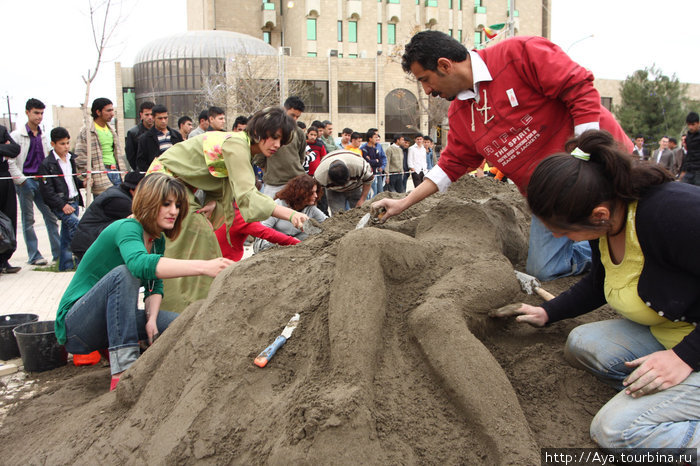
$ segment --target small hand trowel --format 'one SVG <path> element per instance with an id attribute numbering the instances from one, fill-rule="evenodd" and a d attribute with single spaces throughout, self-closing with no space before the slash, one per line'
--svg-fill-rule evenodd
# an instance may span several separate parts
<path id="1" fill-rule="evenodd" d="M 289 321 L 287 325 L 279 336 L 275 340 L 272 344 L 262 351 L 254 360 L 254 364 L 261 368 L 265 367 L 270 360 L 279 348 L 281 348 L 292 335 L 299 322 L 300 315 L 297 312 Z"/>
<path id="2" fill-rule="evenodd" d="M 369 213 L 365 214 L 360 220 L 356 226 L 355 230 L 359 229 L 364 228 L 370 220 L 374 223 L 380 223 L 387 210 L 383 207 L 377 208 L 371 208 Z"/>

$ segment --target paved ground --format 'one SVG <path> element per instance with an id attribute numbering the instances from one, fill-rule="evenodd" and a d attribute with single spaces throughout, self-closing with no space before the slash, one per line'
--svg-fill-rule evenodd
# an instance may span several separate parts
<path id="1" fill-rule="evenodd" d="M 57 307 L 63 293 L 73 276 L 73 272 L 64 272 L 58 273 L 37 271 L 35 267 L 27 264 L 28 256 L 21 230 L 21 222 L 18 206 L 18 248 L 9 262 L 14 266 L 21 266 L 22 270 L 15 274 L 0 274 L 0 295 L 3 299 L 0 314 L 31 313 L 39 315 L 39 320 L 54 320 Z M 39 249 L 47 260 L 51 258 L 51 254 L 48 237 L 42 216 L 37 209 L 35 217 L 35 231 L 38 238 Z"/>

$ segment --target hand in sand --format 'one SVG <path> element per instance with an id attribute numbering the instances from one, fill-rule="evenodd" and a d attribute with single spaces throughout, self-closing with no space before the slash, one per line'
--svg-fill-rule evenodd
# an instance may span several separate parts
<path id="1" fill-rule="evenodd" d="M 635 398 L 655 393 L 672 387 L 680 383 L 688 377 L 693 369 L 679 357 L 673 350 L 658 351 L 624 364 L 628 367 L 637 367 L 634 371 L 623 380 L 623 384 L 626 388 L 625 393 Z"/>
<path id="2" fill-rule="evenodd" d="M 392 217 L 401 213 L 408 207 L 404 202 L 405 198 L 401 199 L 393 199 L 385 198 L 372 203 L 372 210 L 379 212 L 382 207 L 384 210 L 383 216 L 379 217 L 380 223 L 384 223 L 388 218 Z"/>
<path id="3" fill-rule="evenodd" d="M 489 312 L 489 316 L 495 318 L 504 318 L 516 316 L 516 321 L 529 324 L 536 327 L 542 327 L 548 322 L 548 316 L 545 310 L 541 307 L 537 307 L 522 303 L 518 303 L 516 304 L 511 304 Z"/>
<path id="4" fill-rule="evenodd" d="M 299 212 L 295 212 L 292 218 L 292 223 L 294 227 L 300 230 L 303 230 L 303 224 L 308 220 L 308 216 L 304 214 Z"/>
<path id="5" fill-rule="evenodd" d="M 232 260 L 225 258 L 221 257 L 205 261 L 204 274 L 211 277 L 215 277 L 223 270 L 234 263 Z"/>

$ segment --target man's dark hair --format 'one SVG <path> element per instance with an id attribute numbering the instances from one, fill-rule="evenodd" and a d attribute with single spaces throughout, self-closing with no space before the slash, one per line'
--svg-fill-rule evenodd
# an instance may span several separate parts
<path id="1" fill-rule="evenodd" d="M 335 160 L 337 161 L 332 162 L 328 170 L 328 176 L 331 182 L 335 185 L 342 186 L 348 181 L 349 177 L 349 171 L 347 167 L 344 162 L 340 160 Z"/>
<path id="2" fill-rule="evenodd" d="M 431 137 L 427 135 L 426 135 L 422 138 L 424 138 L 424 141 L 428 141 L 432 142 L 433 141 Z"/>
<path id="3" fill-rule="evenodd" d="M 350 128 L 344 128 L 341 134 L 350 134 L 350 136 L 353 132 L 354 131 Z"/>
<path id="4" fill-rule="evenodd" d="M 352 140 L 359 138 L 360 138 L 361 140 L 362 136 L 360 133 L 356 132 L 352 132 L 350 138 Z"/>
<path id="5" fill-rule="evenodd" d="M 246 131 L 250 138 L 255 142 L 275 136 L 278 130 L 281 130 L 281 145 L 289 143 L 295 129 L 295 123 L 293 119 L 286 114 L 285 110 L 279 107 L 268 107 L 255 113 L 250 119 L 247 126 Z"/>
<path id="6" fill-rule="evenodd" d="M 641 134 L 637 134 L 635 137 L 635 139 L 641 138 L 644 139 L 644 136 Z"/>
<path id="7" fill-rule="evenodd" d="M 35 98 L 32 98 L 28 99 L 25 106 L 25 111 L 29 111 L 33 109 L 41 109 L 39 110 L 45 109 L 45 104 L 41 101 Z"/>
<path id="8" fill-rule="evenodd" d="M 297 96 L 289 96 L 284 103 L 284 108 L 288 110 L 293 109 L 297 110 L 303 113 L 305 109 L 305 105 L 301 99 Z"/>
<path id="9" fill-rule="evenodd" d="M 70 135 L 67 129 L 59 126 L 52 129 L 50 133 L 50 137 L 51 141 L 55 143 L 61 140 L 66 138 L 70 139 Z"/>
<path id="10" fill-rule="evenodd" d="M 691 124 L 696 123 L 700 121 L 700 117 L 699 117 L 698 113 L 694 112 L 690 112 L 687 116 L 686 118 L 686 122 L 687 124 Z"/>
<path id="11" fill-rule="evenodd" d="M 402 138 L 406 139 L 404 138 L 406 137 L 402 134 L 395 134 L 393 138 L 393 142 L 396 143 Z"/>
<path id="12" fill-rule="evenodd" d="M 139 113 L 142 113 L 144 110 L 149 109 L 153 109 L 155 105 L 155 103 L 151 101 L 145 101 L 141 103 L 139 107 Z"/>
<path id="13" fill-rule="evenodd" d="M 199 122 L 203 121 L 201 120 L 207 120 L 208 122 L 209 113 L 207 109 L 201 111 L 198 117 Z"/>
<path id="14" fill-rule="evenodd" d="M 321 121 L 319 120 L 315 120 L 310 124 L 313 126 L 320 129 L 321 128 L 325 128 L 325 124 Z"/>
<path id="15" fill-rule="evenodd" d="M 160 105 L 155 105 L 152 109 L 152 114 L 154 118 L 158 114 L 164 113 L 168 113 L 166 106 L 162 105 L 158 104 Z"/>
<path id="16" fill-rule="evenodd" d="M 377 135 L 378 130 L 374 128 L 371 128 L 367 130 L 366 135 L 366 140 L 369 141 L 376 133 Z"/>
<path id="17" fill-rule="evenodd" d="M 235 118 L 232 128 L 234 128 L 234 129 L 240 124 L 246 125 L 248 122 L 248 118 L 244 116 L 240 115 Z"/>
<path id="18" fill-rule="evenodd" d="M 412 64 L 417 62 L 426 70 L 436 71 L 437 67 L 437 62 L 439 58 L 446 58 L 454 62 L 462 62 L 466 60 L 468 56 L 468 51 L 460 42 L 448 35 L 442 32 L 431 30 L 422 31 L 413 36 L 410 41 L 405 47 L 405 52 L 402 58 L 402 67 L 404 71 L 408 73 Z"/>
<path id="19" fill-rule="evenodd" d="M 316 132 L 317 134 L 319 133 L 319 129 L 315 126 L 313 125 L 309 127 L 306 132 L 307 134 L 307 135 L 312 131 Z"/>
<path id="20" fill-rule="evenodd" d="M 102 97 L 103 98 L 98 98 L 93 101 L 91 108 L 91 114 L 93 119 L 99 118 L 98 117 L 97 111 L 101 111 L 108 105 L 112 104 L 112 101 L 110 99 Z"/>
<path id="21" fill-rule="evenodd" d="M 669 137 L 669 143 L 673 143 L 673 144 L 677 145 L 678 143 L 676 138 L 671 137 L 670 139 Z"/>
<path id="22" fill-rule="evenodd" d="M 306 128 L 306 124 L 305 123 L 301 121 L 297 121 L 296 123 L 299 128 L 303 130 L 307 129 Z"/>
<path id="23" fill-rule="evenodd" d="M 219 115 L 224 114 L 225 116 L 225 112 L 221 107 L 213 106 L 208 109 L 208 117 L 215 117 Z"/>
<path id="24" fill-rule="evenodd" d="M 186 115 L 179 118 L 177 123 L 179 128 L 180 126 L 188 121 L 192 122 L 192 120 L 188 115 L 187 117 Z"/>
<path id="25" fill-rule="evenodd" d="M 328 125 L 332 125 L 332 122 L 329 120 L 324 120 L 322 123 L 324 128 Z"/>

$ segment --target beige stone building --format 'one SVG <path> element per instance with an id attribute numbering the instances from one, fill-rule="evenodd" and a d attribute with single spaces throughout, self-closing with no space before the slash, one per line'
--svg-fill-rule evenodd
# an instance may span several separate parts
<path id="1" fill-rule="evenodd" d="M 381 134 L 429 132 L 428 117 L 418 104 L 418 98 L 427 106 L 427 99 L 415 82 L 402 71 L 399 60 L 404 45 L 418 30 L 433 29 L 450 34 L 470 48 L 487 46 L 483 27 L 501 23 L 512 26 L 512 34 L 550 36 L 549 0 L 518 0 L 511 8 L 510 0 L 187 0 L 188 33 L 148 44 L 140 53 L 133 68 L 118 67 L 119 108 L 137 108 L 140 101 L 153 100 L 169 107 L 172 125 L 182 113 L 194 117 L 199 111 L 196 96 L 188 100 L 185 96 L 200 93 L 207 83 L 204 74 L 225 72 L 228 86 L 235 89 L 239 73 L 233 66 L 242 47 L 233 45 L 245 34 L 246 50 L 254 49 L 255 60 L 274 60 L 264 73 L 264 79 L 278 79 L 282 102 L 292 90 L 302 88 L 307 110 L 301 119 L 308 123 L 315 119 L 332 121 L 337 133 L 345 126 L 363 132 L 372 127 L 379 128 Z M 239 112 L 235 93 L 218 104 L 226 107 L 229 125 Z M 198 49 L 188 44 L 193 41 L 214 41 L 230 41 L 215 53 L 203 46 Z M 135 121 L 133 109 L 119 124 L 127 128 Z M 194 78 L 188 82 L 175 75 L 186 75 Z"/>

